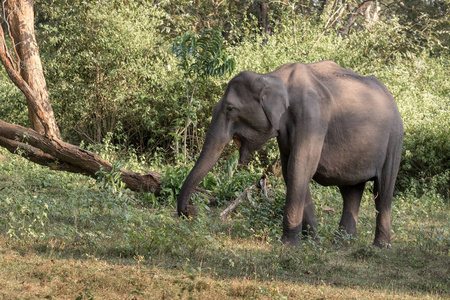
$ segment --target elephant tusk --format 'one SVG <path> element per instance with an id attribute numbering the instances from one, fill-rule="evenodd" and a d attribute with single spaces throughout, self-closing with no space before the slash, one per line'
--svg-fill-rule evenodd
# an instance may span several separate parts
<path id="1" fill-rule="evenodd" d="M 239 150 L 240 150 L 241 146 L 241 141 L 238 136 L 239 135 L 235 134 L 233 136 L 233 140 L 236 144 L 237 145 Z"/>

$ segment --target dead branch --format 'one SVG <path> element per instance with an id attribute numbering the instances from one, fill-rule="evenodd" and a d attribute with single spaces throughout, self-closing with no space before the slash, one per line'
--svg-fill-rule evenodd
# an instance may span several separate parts
<path id="1" fill-rule="evenodd" d="M 247 187 L 226 209 L 222 211 L 220 215 L 223 221 L 226 221 L 229 215 L 246 197 L 252 206 L 254 203 L 251 197 L 251 192 L 256 189 L 259 189 L 268 198 L 267 185 L 267 174 L 271 173 L 275 174 L 276 166 L 279 162 L 277 157 L 267 168 L 260 178 L 256 183 L 251 186 Z"/>
<path id="2" fill-rule="evenodd" d="M 236 199 L 223 211 L 222 211 L 220 215 L 223 221 L 227 221 L 226 220 L 229 214 L 230 213 L 247 197 L 248 201 L 249 200 L 251 199 L 250 192 L 257 188 L 257 185 L 255 184 L 251 186 L 246 188 L 240 195 L 237 199 Z"/>

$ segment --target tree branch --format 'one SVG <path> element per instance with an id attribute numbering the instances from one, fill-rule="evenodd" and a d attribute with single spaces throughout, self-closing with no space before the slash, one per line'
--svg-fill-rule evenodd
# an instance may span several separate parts
<path id="1" fill-rule="evenodd" d="M 227 220 L 228 216 L 246 197 L 251 204 L 251 206 L 255 204 L 251 197 L 251 192 L 256 189 L 260 189 L 265 197 L 268 197 L 267 186 L 267 174 L 271 173 L 273 174 L 277 173 L 275 170 L 279 162 L 278 156 L 266 169 L 257 182 L 256 181 L 253 185 L 246 188 L 244 190 L 226 209 L 222 211 L 220 215 L 223 221 Z"/>

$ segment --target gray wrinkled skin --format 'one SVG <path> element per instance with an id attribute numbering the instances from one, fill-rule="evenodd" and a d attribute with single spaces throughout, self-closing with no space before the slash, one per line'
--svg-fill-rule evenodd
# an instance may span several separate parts
<path id="1" fill-rule="evenodd" d="M 339 187 L 344 203 L 340 228 L 348 234 L 356 236 L 357 215 L 366 181 L 374 181 L 374 191 L 377 214 L 374 244 L 381 247 L 389 247 L 391 240 L 391 205 L 401 154 L 403 135 L 403 124 L 393 97 L 383 84 L 373 76 L 363 77 L 330 61 L 309 64 L 287 64 L 268 74 L 258 74 L 246 71 L 239 74 L 230 81 L 224 95 L 215 107 L 210 127 L 200 157 L 184 183 L 178 198 L 178 215 L 187 215 L 187 204 L 193 190 L 217 161 L 226 145 L 233 139 L 239 145 L 240 162 L 244 162 L 248 154 L 262 146 L 270 138 L 277 137 L 282 165 L 283 174 L 287 187 L 286 203 L 283 219 L 283 242 L 292 245 L 300 244 L 301 233 L 314 236 L 317 228 L 309 186 L 312 179 L 325 186 L 334 185 Z"/>

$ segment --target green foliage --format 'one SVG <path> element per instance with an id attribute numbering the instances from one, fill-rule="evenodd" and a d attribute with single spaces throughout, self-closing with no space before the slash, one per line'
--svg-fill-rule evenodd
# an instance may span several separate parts
<path id="1" fill-rule="evenodd" d="M 220 28 L 208 29 L 201 33 L 199 38 L 197 38 L 195 33 L 191 31 L 186 32 L 184 35 L 177 37 L 174 41 L 172 51 L 179 60 L 178 66 L 180 70 L 184 71 L 184 77 L 187 79 L 195 80 L 199 77 L 203 77 L 216 76 L 220 77 L 228 73 L 232 73 L 235 66 L 235 61 L 232 57 L 228 59 L 224 50 L 222 50 L 224 40 Z"/>
<path id="2" fill-rule="evenodd" d="M 375 75 L 388 87 L 397 101 L 405 126 L 405 135 L 401 167 L 397 187 L 399 191 L 413 193 L 419 197 L 428 192 L 449 199 L 450 169 L 448 96 L 450 92 L 449 60 L 448 1 L 379 1 L 378 20 L 366 20 L 375 10 L 358 12 L 348 32 L 344 32 L 360 2 L 348 0 L 344 3 L 320 1 L 314 4 L 306 1 L 274 2 L 237 1 L 143 1 L 124 3 L 117 1 L 55 1 L 41 0 L 35 2 L 37 39 L 51 98 L 64 139 L 75 144 L 82 142 L 89 148 L 115 152 L 107 158 L 120 160 L 129 154 L 135 157 L 134 166 L 151 159 L 163 170 L 168 163 L 179 162 L 180 142 L 186 140 L 186 158 L 194 158 L 200 151 L 215 102 L 220 98 L 230 77 L 243 69 L 263 73 L 271 71 L 287 62 L 312 62 L 330 59 L 363 75 Z M 2 70 L 0 77 L 0 119 L 27 126 L 26 102 Z M 268 164 L 278 150 L 268 145 L 244 171 L 257 171 Z M 223 199 L 229 199 L 239 189 L 236 181 L 218 192 Z M 240 169 L 233 176 L 245 180 L 251 177 Z M 103 141 L 109 141 L 112 149 L 101 149 Z M 225 70 L 231 71 L 235 60 L 235 68 L 230 75 Z M 227 151 L 225 160 L 232 151 Z M 215 77 L 208 74 L 224 75 Z"/>
<path id="3" fill-rule="evenodd" d="M 268 197 L 258 191 L 252 195 L 252 202 L 248 204 L 246 209 L 243 210 L 243 214 L 248 221 L 248 225 L 256 236 L 268 241 L 277 240 L 281 237 L 282 221 L 284 211 L 285 193 L 280 188 L 272 188 L 268 190 Z"/>
<path id="4" fill-rule="evenodd" d="M 200 210 L 201 217 L 195 219 L 190 222 L 186 222 L 179 219 L 175 219 L 163 211 L 155 215 L 140 225 L 137 231 L 134 227 L 129 228 L 127 235 L 129 239 L 130 246 L 140 253 L 144 253 L 172 255 L 176 257 L 184 257 L 188 253 L 191 255 L 210 247 L 214 241 L 209 232 L 208 225 L 204 216 L 204 212 Z M 186 243 L 186 238 L 193 242 Z"/>
<path id="5" fill-rule="evenodd" d="M 48 205 L 43 198 L 36 195 L 31 196 L 27 195 L 19 202 L 13 201 L 12 197 L 5 197 L 4 202 L 0 202 L 0 211 L 9 211 L 1 221 L 3 224 L 3 221 L 8 228 L 7 234 L 11 237 L 19 240 L 36 239 L 43 239 L 45 236 L 45 228 L 48 221 Z"/>
<path id="6" fill-rule="evenodd" d="M 122 174 L 120 170 L 122 165 L 119 163 L 114 163 L 108 172 L 104 170 L 103 166 L 100 167 L 100 170 L 95 173 L 97 177 L 96 183 L 100 185 L 103 190 L 109 191 L 114 194 L 118 193 L 126 187 L 121 178 Z"/>
<path id="7" fill-rule="evenodd" d="M 223 167 L 223 171 L 222 174 L 219 174 L 217 180 L 219 185 L 223 186 L 224 185 L 232 181 L 238 166 L 239 155 L 239 151 L 235 151 L 226 162 Z"/>
<path id="8" fill-rule="evenodd" d="M 215 184 L 212 189 L 218 200 L 220 204 L 224 203 L 229 200 L 230 200 L 239 195 L 240 192 L 252 184 L 258 174 L 253 174 L 249 172 L 244 170 L 238 171 L 239 152 L 235 151 L 223 164 L 219 164 L 214 173 L 217 174 L 214 178 L 215 178 Z"/>
<path id="9" fill-rule="evenodd" d="M 195 99 L 194 96 L 199 78 L 205 80 L 209 77 L 221 77 L 227 73 L 231 74 L 235 66 L 235 62 L 233 58 L 228 59 L 224 50 L 222 50 L 223 42 L 222 31 L 218 28 L 213 30 L 207 29 L 197 38 L 194 32 L 188 31 L 183 35 L 176 38 L 173 43 L 172 51 L 179 60 L 178 68 L 184 72 L 186 88 L 186 102 L 182 111 L 186 116 L 186 120 L 175 120 L 178 126 L 182 125 L 185 129 L 178 128 L 173 136 L 177 141 L 181 136 L 181 132 L 183 132 L 184 140 L 183 155 L 187 159 L 187 141 L 190 123 L 193 123 L 194 129 L 197 122 L 197 112 L 201 106 L 201 102 Z"/>
<path id="10" fill-rule="evenodd" d="M 411 0 L 401 6 L 394 7 L 395 10 L 400 22 L 406 26 L 404 30 L 411 42 L 422 49 L 429 49 L 432 53 L 437 54 L 448 52 L 450 45 L 450 21 L 449 17 L 450 7 L 450 2 L 447 0 L 427 1 L 415 0 Z"/>
<path id="11" fill-rule="evenodd" d="M 160 199 L 162 200 L 161 202 L 167 205 L 173 206 L 174 207 L 176 203 L 177 195 L 178 195 L 183 183 L 188 175 L 193 165 L 182 165 L 175 167 L 167 166 L 164 171 L 164 175 L 161 180 L 162 190 Z"/>
<path id="12" fill-rule="evenodd" d="M 159 32 L 167 15 L 152 5 L 134 2 L 124 6 L 116 1 L 102 1 L 98 2 L 86 1 L 62 1 L 55 5 L 47 5 L 41 2 L 35 7 L 38 13 L 37 36 L 53 106 L 65 139 L 75 143 L 83 140 L 89 143 L 99 143 L 108 132 L 121 133 L 128 137 L 127 144 L 137 145 L 140 149 L 156 147 L 157 143 L 167 145 L 170 139 L 164 137 L 171 125 L 172 115 L 177 109 L 178 95 L 183 95 L 183 86 L 177 86 L 167 74 L 172 72 L 170 66 L 175 64 L 169 51 L 170 45 Z"/>
<path id="13" fill-rule="evenodd" d="M 27 107 L 25 98 L 19 89 L 12 83 L 2 66 L 0 69 L 0 89 L 1 93 L 0 104 L 0 119 L 6 122 L 17 124 L 29 127 L 29 123 L 27 111 Z"/>
<path id="14" fill-rule="evenodd" d="M 435 59 L 431 59 L 423 54 L 412 60 L 405 60 L 403 65 L 396 65 L 384 70 L 380 70 L 377 75 L 391 90 L 398 103 L 405 127 L 405 133 L 402 159 L 398 181 L 398 186 L 402 191 L 409 190 L 420 196 L 428 191 L 439 194 L 446 199 L 450 199 L 450 180 L 449 176 L 450 164 L 450 135 L 447 129 L 450 124 L 449 100 L 448 95 L 450 91 L 450 82 L 448 74 L 449 64 L 448 56 Z"/>
<path id="15" fill-rule="evenodd" d="M 254 175 L 244 172 L 234 175 L 237 167 L 238 153 L 236 153 L 223 163 L 219 163 L 219 166 L 214 171 L 207 174 L 200 183 L 199 186 L 214 193 L 217 197 L 220 204 L 236 195 L 237 191 L 244 189 L 246 185 L 251 183 L 252 178 Z M 193 161 L 189 164 L 181 164 L 177 166 L 167 166 L 163 171 L 163 176 L 161 180 L 162 189 L 160 198 L 160 204 L 168 205 L 173 207 L 175 206 L 177 197 L 185 180 L 193 166 Z"/>

